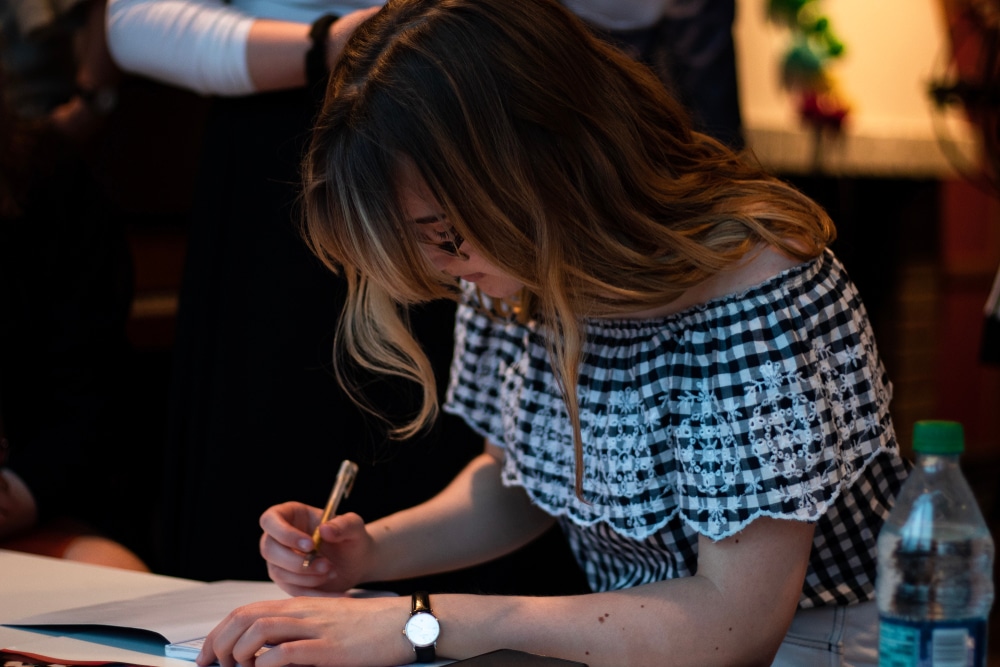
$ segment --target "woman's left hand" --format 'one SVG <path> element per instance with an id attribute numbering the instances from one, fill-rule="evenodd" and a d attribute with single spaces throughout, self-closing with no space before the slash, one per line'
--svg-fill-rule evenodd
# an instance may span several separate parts
<path id="1" fill-rule="evenodd" d="M 224 667 L 279 667 L 292 664 L 326 667 L 362 667 L 374 665 L 399 665 L 412 662 L 413 650 L 401 631 L 409 615 L 410 601 L 408 597 L 385 597 L 360 599 L 344 597 L 296 598 L 255 603 L 235 609 L 207 636 L 204 646 L 196 661 L 201 666 L 211 665 L 216 659 Z"/>

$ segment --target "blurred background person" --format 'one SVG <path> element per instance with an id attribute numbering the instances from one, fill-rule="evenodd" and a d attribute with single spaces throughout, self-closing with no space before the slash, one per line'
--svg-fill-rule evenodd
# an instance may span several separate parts
<path id="1" fill-rule="evenodd" d="M 128 535 L 142 507 L 128 492 L 133 475 L 122 435 L 124 371 L 128 353 L 125 326 L 131 295 L 131 263 L 123 231 L 85 157 L 114 107 L 114 89 L 120 74 L 109 58 L 103 39 L 103 1 L 53 3 L 42 0 L 0 0 L 0 323 L 0 547 L 139 570 L 147 569 L 141 558 L 115 538 Z"/>
<path id="2" fill-rule="evenodd" d="M 586 21 L 595 32 L 654 69 L 670 91 L 690 112 L 696 128 L 738 149 L 744 145 L 739 99 L 733 24 L 736 10 L 735 0 L 562 0 L 564 5 Z"/>

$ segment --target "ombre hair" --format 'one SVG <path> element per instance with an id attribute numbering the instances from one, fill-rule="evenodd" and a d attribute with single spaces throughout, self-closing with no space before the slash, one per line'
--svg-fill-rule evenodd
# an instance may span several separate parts
<path id="1" fill-rule="evenodd" d="M 661 306 L 767 244 L 803 261 L 818 256 L 835 235 L 831 220 L 819 206 L 751 161 L 692 129 L 687 115 L 649 69 L 591 35 L 586 27 L 555 0 L 390 0 L 350 40 L 332 75 L 304 165 L 304 234 L 314 253 L 331 269 L 344 275 L 350 289 L 337 336 L 336 368 L 341 384 L 354 396 L 348 359 L 365 368 L 399 376 L 423 385 L 423 406 L 410 422 L 395 427 L 395 436 L 409 438 L 437 416 L 437 393 L 430 363 L 408 329 L 406 306 L 459 294 L 453 278 L 433 269 L 421 249 L 417 226 L 404 215 L 397 187 L 404 164 L 421 176 L 454 228 L 484 259 L 526 285 L 506 306 L 517 317 L 543 321 L 551 358 L 575 433 L 577 493 L 582 489 L 582 447 L 576 389 L 584 318 L 617 316 Z"/>

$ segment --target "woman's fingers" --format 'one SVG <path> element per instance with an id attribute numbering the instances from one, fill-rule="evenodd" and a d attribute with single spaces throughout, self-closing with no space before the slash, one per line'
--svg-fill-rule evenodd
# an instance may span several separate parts
<path id="1" fill-rule="evenodd" d="M 308 551 L 312 545 L 312 532 L 321 514 L 320 510 L 297 502 L 286 502 L 269 508 L 261 515 L 259 523 L 263 531 L 280 543 L 288 547 Z"/>
<path id="2" fill-rule="evenodd" d="M 393 597 L 364 600 L 317 598 L 296 598 L 250 604 L 233 611 L 209 633 L 202 651 L 197 658 L 197 664 L 204 667 L 216 660 L 224 667 L 280 667 L 291 664 L 331 667 L 335 665 L 386 664 L 397 664 L 402 659 L 400 647 L 383 641 L 386 636 L 396 636 L 398 622 L 407 616 L 408 600 Z M 380 616 L 389 619 L 389 623 L 377 621 Z"/>

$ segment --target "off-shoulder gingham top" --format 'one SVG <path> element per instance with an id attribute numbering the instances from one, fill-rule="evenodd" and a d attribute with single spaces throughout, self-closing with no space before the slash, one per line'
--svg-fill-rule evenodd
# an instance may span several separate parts
<path id="1" fill-rule="evenodd" d="M 717 299 L 674 315 L 650 320 L 590 320 L 578 384 L 584 450 L 584 502 L 575 496 L 572 431 L 537 323 L 523 325 L 489 316 L 470 287 L 457 315 L 455 356 L 445 409 L 466 419 L 474 429 L 505 450 L 504 484 L 522 486 L 536 504 L 557 517 L 594 591 L 614 590 L 695 573 L 698 535 L 717 540 L 734 534 L 761 515 L 816 523 L 815 537 L 800 608 L 873 599 L 877 534 L 908 468 L 899 454 L 888 409 L 891 391 L 862 302 L 839 261 L 828 250 L 821 257 L 786 271 L 742 293 Z"/>

